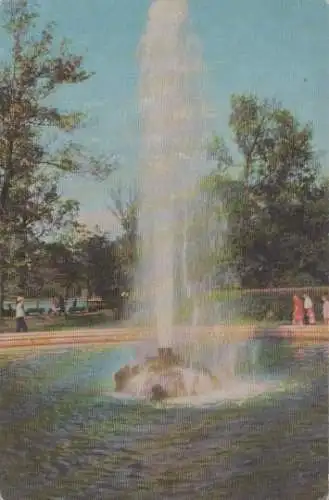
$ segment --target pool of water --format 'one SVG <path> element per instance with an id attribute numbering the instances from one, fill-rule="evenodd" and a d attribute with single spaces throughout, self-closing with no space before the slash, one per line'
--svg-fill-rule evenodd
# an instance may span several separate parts
<path id="1" fill-rule="evenodd" d="M 293 346 L 286 340 L 265 340 L 257 342 L 257 360 L 239 369 L 241 380 L 236 386 L 239 390 L 213 395 L 210 401 L 177 401 L 168 406 L 153 406 L 140 401 L 116 398 L 113 394 L 112 374 L 124 363 L 131 361 L 138 355 L 138 346 L 89 349 L 58 349 L 52 352 L 42 351 L 37 354 L 1 355 L 0 410 L 0 490 L 4 500 L 128 499 L 234 499 L 238 500 L 317 499 L 326 496 L 328 487 L 328 348 L 323 345 Z M 246 388 L 253 380 L 259 390 L 247 392 Z"/>

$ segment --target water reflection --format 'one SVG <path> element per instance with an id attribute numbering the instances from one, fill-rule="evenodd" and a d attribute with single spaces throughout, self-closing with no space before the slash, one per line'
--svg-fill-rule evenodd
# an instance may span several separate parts
<path id="1" fill-rule="evenodd" d="M 281 374 L 284 390 L 219 407 L 200 408 L 194 407 L 160 409 L 133 401 L 123 402 L 103 393 L 112 385 L 111 373 L 134 356 L 136 347 L 90 351 L 67 350 L 28 356 L 24 359 L 2 361 L 0 392 L 1 449 L 6 451 L 0 456 L 0 482 L 5 500 L 17 499 L 46 500 L 63 498 L 68 499 L 134 499 L 138 490 L 140 499 L 167 498 L 224 498 L 241 499 L 320 498 L 327 494 L 327 474 L 328 452 L 327 446 L 328 416 L 327 349 L 323 346 L 304 345 L 302 357 L 296 355 L 296 348 L 288 342 L 265 341 L 257 345 L 257 362 L 253 361 L 259 376 L 270 377 Z"/>

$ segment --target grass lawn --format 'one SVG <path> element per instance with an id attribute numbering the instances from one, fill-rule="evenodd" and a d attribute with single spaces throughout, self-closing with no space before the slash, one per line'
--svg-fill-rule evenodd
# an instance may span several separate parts
<path id="1" fill-rule="evenodd" d="M 36 316 L 27 316 L 26 320 L 29 331 L 34 332 L 70 330 L 84 328 L 106 327 L 116 323 L 113 317 L 113 312 L 109 309 L 94 313 L 80 313 L 68 315 L 67 317 L 46 315 Z M 276 327 L 282 324 L 287 324 L 287 321 L 277 321 L 269 319 L 263 320 L 256 320 L 251 318 L 237 317 L 232 316 L 229 325 L 254 325 L 260 328 L 267 328 Z M 6 319 L 0 320 L 0 333 L 10 333 L 15 332 L 15 319 Z M 183 322 L 190 316 L 190 312 L 191 304 L 186 303 L 179 314 L 180 318 L 176 318 L 178 323 Z"/>
<path id="2" fill-rule="evenodd" d="M 233 320 L 231 324 L 242 325 L 255 325 L 258 327 L 276 327 L 281 325 L 285 325 L 289 324 L 289 320 L 285 321 L 267 320 L 268 319 L 260 320 L 254 320 L 250 318 L 243 318 L 239 317 L 237 318 L 233 318 Z"/>
<path id="3" fill-rule="evenodd" d="M 72 315 L 66 317 L 62 316 L 50 316 L 46 315 L 42 316 L 27 316 L 26 320 L 29 331 L 41 332 L 42 331 L 57 331 L 69 329 L 86 328 L 90 328 L 98 326 L 107 326 L 113 319 L 113 315 L 111 311 L 106 310 L 96 313 L 89 313 L 85 314 L 83 313 Z M 0 332 L 10 333 L 15 331 L 15 319 L 3 319 L 0 325 Z"/>

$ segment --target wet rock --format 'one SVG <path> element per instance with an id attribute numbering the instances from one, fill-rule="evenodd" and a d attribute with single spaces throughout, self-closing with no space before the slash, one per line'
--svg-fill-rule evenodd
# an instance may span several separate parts
<path id="1" fill-rule="evenodd" d="M 151 390 L 152 394 L 151 397 L 151 401 L 162 401 L 168 397 L 168 394 L 160 384 L 157 384 L 153 386 Z"/>
<path id="2" fill-rule="evenodd" d="M 158 358 L 162 365 L 167 366 L 172 366 L 176 365 L 177 366 L 182 364 L 182 361 L 178 355 L 174 353 L 172 348 L 170 347 L 162 347 L 158 348 Z"/>
<path id="3" fill-rule="evenodd" d="M 125 364 L 119 371 L 115 373 L 114 377 L 115 383 L 115 389 L 118 393 L 119 392 L 125 389 L 124 388 L 131 375 L 131 371 L 129 366 Z"/>
<path id="4" fill-rule="evenodd" d="M 128 365 L 124 365 L 119 371 L 115 373 L 114 377 L 115 385 L 115 392 L 119 392 L 123 391 L 129 380 L 131 378 L 139 374 L 140 370 L 140 366 L 136 365 L 132 367 Z"/>
<path id="5" fill-rule="evenodd" d="M 184 362 L 178 355 L 174 354 L 171 348 L 159 348 L 158 353 L 159 355 L 155 357 L 149 358 L 146 360 L 145 365 L 150 372 L 155 373 L 161 373 L 162 371 L 172 367 L 184 367 Z"/>
<path id="6" fill-rule="evenodd" d="M 136 365 L 132 367 L 131 370 L 131 375 L 133 376 L 137 375 L 140 371 L 140 366 L 138 365 Z"/>
<path id="7" fill-rule="evenodd" d="M 171 397 L 176 397 L 185 396 L 187 392 L 186 389 L 183 375 L 180 369 L 175 369 L 177 370 L 172 370 L 168 372 L 164 376 L 165 384 L 165 388 L 170 398 Z"/>
<path id="8" fill-rule="evenodd" d="M 201 394 L 208 390 L 212 390 L 219 387 L 219 380 L 206 368 L 200 367 L 196 369 L 185 366 L 184 361 L 169 348 L 159 348 L 158 352 L 158 356 L 147 359 L 144 364 L 137 365 L 132 367 L 127 365 L 123 367 L 114 375 L 115 383 L 115 389 L 118 393 L 128 391 L 129 394 L 150 398 L 153 401 L 159 401 L 168 398 L 184 397 L 190 395 Z"/>

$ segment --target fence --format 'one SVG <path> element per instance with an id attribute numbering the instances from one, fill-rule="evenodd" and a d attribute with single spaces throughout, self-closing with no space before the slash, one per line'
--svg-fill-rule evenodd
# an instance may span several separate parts
<path id="1" fill-rule="evenodd" d="M 292 318 L 292 298 L 294 294 L 301 296 L 306 293 L 311 297 L 314 304 L 315 313 L 318 318 L 322 316 L 322 301 L 321 299 L 324 294 L 329 294 L 329 286 L 320 286 L 318 287 L 297 287 L 275 288 L 253 289 L 240 289 L 221 291 L 217 290 L 214 297 L 219 301 L 225 301 L 232 304 L 238 315 L 248 320 L 261 321 L 267 320 L 285 322 L 290 322 Z"/>

